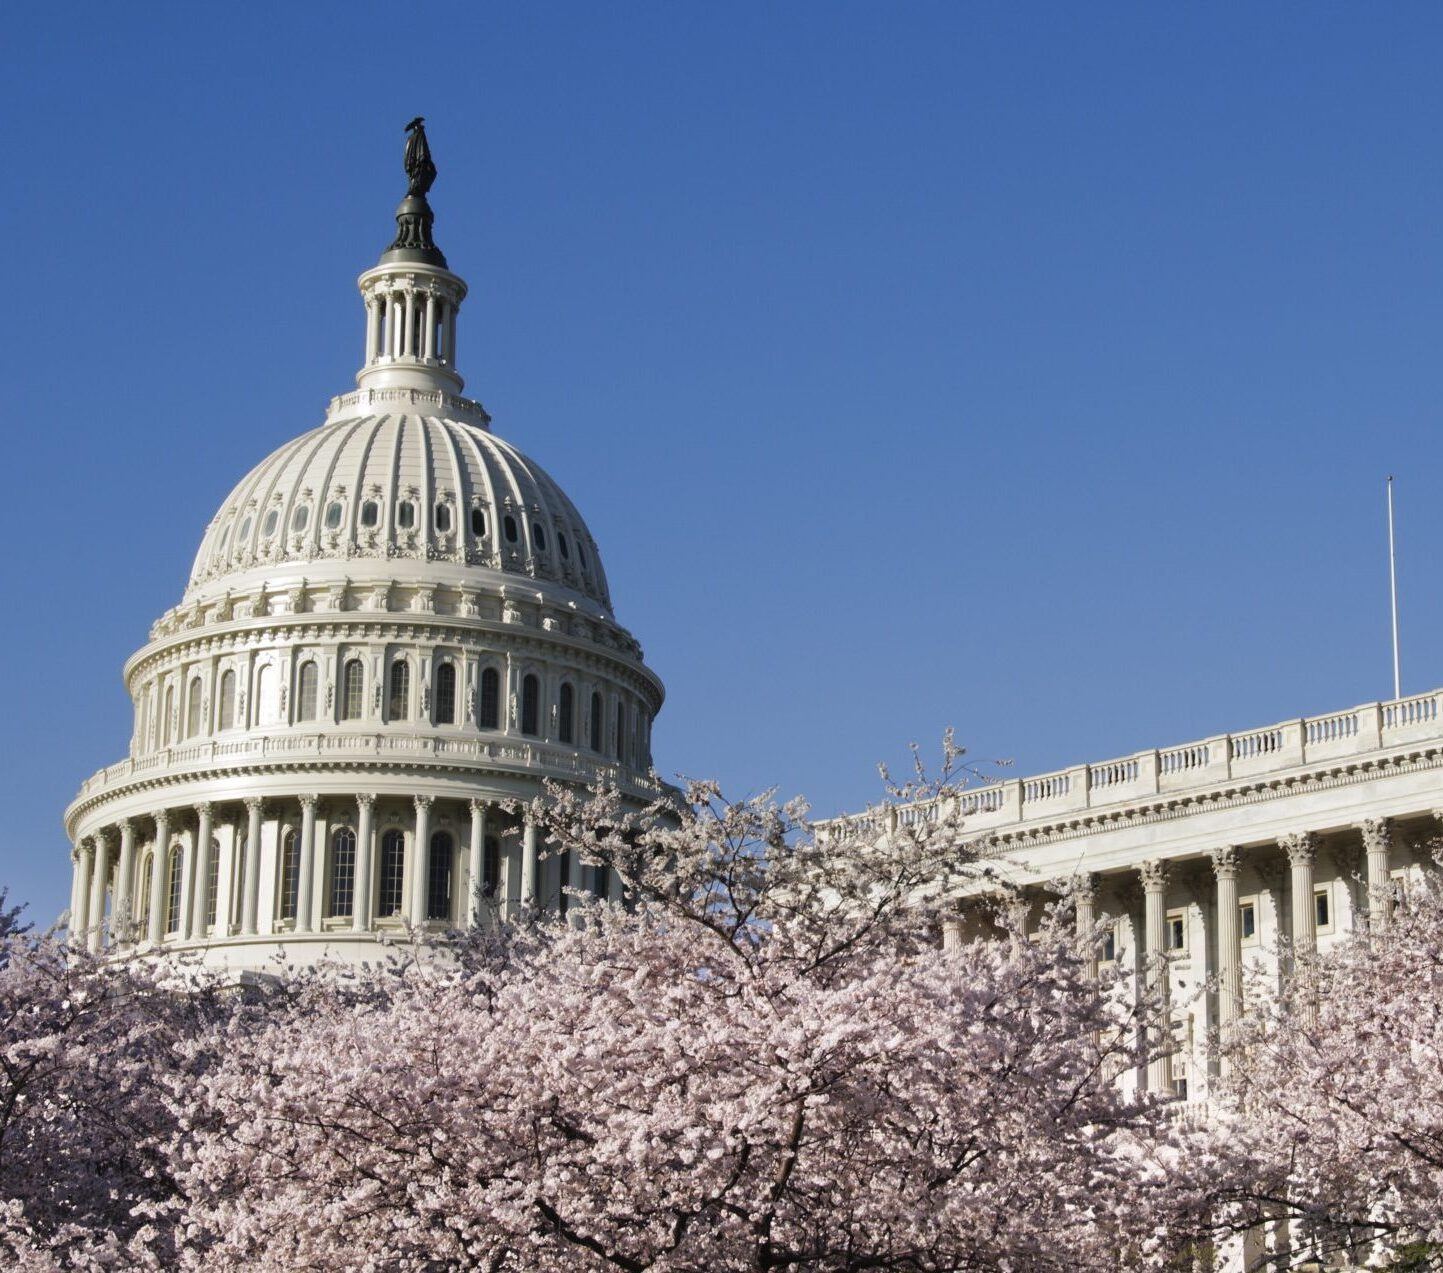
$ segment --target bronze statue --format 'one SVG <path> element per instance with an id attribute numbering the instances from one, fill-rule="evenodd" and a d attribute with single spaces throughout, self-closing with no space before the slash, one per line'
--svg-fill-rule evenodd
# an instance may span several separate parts
<path id="1" fill-rule="evenodd" d="M 405 131 L 408 135 L 404 157 L 404 166 L 408 179 L 408 196 L 424 198 L 438 174 L 432 159 L 424 128 L 424 118 L 418 116 L 406 125 Z"/>

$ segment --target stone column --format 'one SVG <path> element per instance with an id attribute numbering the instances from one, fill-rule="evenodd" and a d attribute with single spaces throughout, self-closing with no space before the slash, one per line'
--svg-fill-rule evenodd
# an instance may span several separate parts
<path id="1" fill-rule="evenodd" d="M 1149 1040 L 1152 1053 L 1165 1052 L 1171 1045 L 1169 1001 L 1169 975 L 1165 945 L 1167 864 L 1159 859 L 1143 863 L 1140 870 L 1144 892 L 1146 980 L 1148 988 L 1156 1000 L 1159 1021 Z M 1152 1055 L 1147 1064 L 1146 1085 L 1149 1091 L 1163 1093 L 1171 1091 L 1172 1075 L 1171 1055 Z"/>
<path id="2" fill-rule="evenodd" d="M 470 802 L 471 822 L 468 867 L 469 904 L 467 910 L 468 922 L 471 927 L 479 927 L 482 923 L 486 900 L 483 892 L 486 824 L 487 819 L 486 802 L 473 798 Z"/>
<path id="3" fill-rule="evenodd" d="M 429 855 L 429 822 L 432 796 L 416 796 L 415 801 L 415 848 L 410 865 L 410 921 L 413 926 L 420 926 L 425 922 L 426 914 L 427 891 L 426 886 Z"/>
<path id="4" fill-rule="evenodd" d="M 618 904 L 623 904 L 625 899 L 625 888 L 621 876 L 613 864 L 607 872 L 608 900 Z"/>
<path id="5" fill-rule="evenodd" d="M 68 944 L 78 947 L 87 944 L 91 883 L 91 869 L 92 857 L 90 845 L 81 840 L 73 850 L 74 870 L 72 884 L 72 903 L 68 934 Z"/>
<path id="6" fill-rule="evenodd" d="M 416 352 L 414 348 L 414 292 L 408 288 L 404 294 L 404 324 L 400 352 L 402 356 L 414 356 Z"/>
<path id="7" fill-rule="evenodd" d="M 1279 843 L 1287 855 L 1291 871 L 1291 896 L 1292 942 L 1295 956 L 1300 957 L 1311 953 L 1316 947 L 1316 915 L 1313 891 L 1314 867 L 1317 839 L 1312 833 L 1293 833 L 1281 838 Z"/>
<path id="8" fill-rule="evenodd" d="M 1096 920 L 1096 893 L 1098 878 L 1095 874 L 1088 873 L 1079 876 L 1075 882 L 1074 900 L 1075 904 L 1075 924 L 1078 936 L 1088 942 L 1085 958 L 1085 970 L 1088 978 L 1096 978 L 1098 971 L 1098 963 L 1096 947 L 1093 943 Z"/>
<path id="9" fill-rule="evenodd" d="M 378 302 L 375 296 L 369 296 L 366 301 L 367 320 L 366 325 L 366 343 L 365 360 L 367 367 L 373 363 L 377 355 L 379 344 L 379 326 L 378 322 L 379 308 Z"/>
<path id="10" fill-rule="evenodd" d="M 523 908 L 535 907 L 536 901 L 537 869 L 538 863 L 538 829 L 534 823 L 528 820 L 524 825 L 520 891 L 520 900 Z"/>
<path id="11" fill-rule="evenodd" d="M 195 874 L 186 933 L 187 939 L 206 936 L 208 924 L 210 870 L 211 866 L 214 808 L 210 802 L 200 802 L 195 807 L 197 822 L 197 841 L 195 851 Z"/>
<path id="12" fill-rule="evenodd" d="M 1386 926 L 1391 915 L 1392 905 L 1392 883 L 1390 873 L 1390 861 L 1392 825 L 1390 819 L 1370 819 L 1363 822 L 1360 827 L 1367 858 L 1367 883 L 1370 925 L 1376 930 Z"/>
<path id="13" fill-rule="evenodd" d="M 962 922 L 959 916 L 951 915 L 942 920 L 942 948 L 944 953 L 950 953 L 959 950 L 962 944 Z"/>
<path id="14" fill-rule="evenodd" d="M 435 360 L 435 346 L 436 324 L 435 315 L 436 297 L 433 291 L 426 294 L 425 315 L 425 330 L 423 344 L 423 355 L 426 360 Z"/>
<path id="15" fill-rule="evenodd" d="M 168 899 L 167 884 L 169 849 L 169 811 L 164 809 L 155 813 L 155 840 L 151 866 L 150 887 L 150 913 L 148 919 L 147 939 L 153 945 L 160 944 L 164 934 Z"/>
<path id="16" fill-rule="evenodd" d="M 242 935 L 255 935 L 258 931 L 258 913 L 262 817 L 264 802 L 261 797 L 249 797 L 244 800 L 248 818 L 242 889 L 241 928 Z"/>
<path id="17" fill-rule="evenodd" d="M 448 304 L 445 308 L 444 331 L 444 362 L 454 369 L 457 364 L 456 357 L 456 334 L 457 310 L 455 304 Z"/>
<path id="18" fill-rule="evenodd" d="M 374 794 L 363 793 L 356 796 L 358 811 L 355 886 L 353 901 L 353 932 L 368 932 L 371 924 L 372 896 L 372 884 L 375 864 L 373 818 Z"/>
<path id="19" fill-rule="evenodd" d="M 103 830 L 94 835 L 94 854 L 90 892 L 87 915 L 88 934 L 87 945 L 90 953 L 99 953 L 103 947 L 105 923 L 105 901 L 108 881 L 110 857 L 110 843 L 107 834 Z"/>
<path id="20" fill-rule="evenodd" d="M 115 941 L 128 943 L 134 941 L 135 845 L 135 830 L 133 820 L 126 818 L 119 821 L 120 841 L 120 850 L 113 904 L 113 918 L 112 927 Z"/>
<path id="21" fill-rule="evenodd" d="M 294 932 L 310 932 L 314 930 L 315 868 L 315 819 L 318 796 L 310 793 L 299 797 L 302 813 L 302 823 L 300 833 L 297 902 Z"/>
<path id="22" fill-rule="evenodd" d="M 1225 846 L 1213 850 L 1210 855 L 1216 879 L 1217 901 L 1218 1009 L 1219 1033 L 1224 1042 L 1241 1011 L 1241 944 L 1237 878 L 1239 866 L 1236 847 Z"/>

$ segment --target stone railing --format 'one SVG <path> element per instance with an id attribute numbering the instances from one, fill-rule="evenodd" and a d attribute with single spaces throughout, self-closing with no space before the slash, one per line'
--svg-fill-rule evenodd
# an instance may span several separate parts
<path id="1" fill-rule="evenodd" d="M 1058 817 L 1102 807 L 1127 804 L 1321 764 L 1336 762 L 1424 742 L 1443 742 L 1443 694 L 1442 690 L 1391 701 L 1370 703 L 1336 713 L 1287 721 L 1263 728 L 1220 735 L 1172 747 L 1142 751 L 1127 756 L 961 791 L 957 797 L 969 828 L 990 829 Z M 901 806 L 895 811 L 899 825 L 913 825 L 936 818 L 935 802 Z M 832 821 L 864 831 L 881 831 L 881 814 L 877 810 Z"/>
<path id="2" fill-rule="evenodd" d="M 518 740 L 451 738 L 432 735 L 391 735 L 367 733 L 283 733 L 182 744 L 114 764 L 94 774 L 81 785 L 78 802 L 135 780 L 263 764 L 303 764 L 311 762 L 371 760 L 381 763 L 432 762 L 504 769 L 560 779 L 613 785 L 625 792 L 651 798 L 662 796 L 666 787 L 645 774 L 613 764 L 592 761 L 569 749 Z"/>

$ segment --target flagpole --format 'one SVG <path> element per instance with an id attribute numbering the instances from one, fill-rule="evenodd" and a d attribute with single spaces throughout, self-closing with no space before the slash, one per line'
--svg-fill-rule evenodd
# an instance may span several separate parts
<path id="1" fill-rule="evenodd" d="M 1390 474 L 1387 479 L 1387 501 L 1389 558 L 1394 696 L 1395 700 L 1401 698 L 1397 589 L 1394 520 L 1393 489 L 1394 478 Z"/>

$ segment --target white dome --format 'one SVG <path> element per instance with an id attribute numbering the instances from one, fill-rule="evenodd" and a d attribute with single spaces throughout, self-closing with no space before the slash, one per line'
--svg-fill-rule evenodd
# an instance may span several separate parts
<path id="1" fill-rule="evenodd" d="M 248 473 L 233 490 L 209 525 L 196 558 L 185 602 L 201 600 L 228 586 L 242 585 L 252 572 L 274 573 L 277 566 L 343 560 L 353 577 L 368 559 L 452 563 L 469 568 L 463 578 L 499 584 L 509 575 L 559 584 L 611 610 L 605 575 L 593 538 L 576 508 L 544 470 L 488 429 L 488 418 L 477 403 L 441 392 L 396 388 L 363 390 L 334 399 L 326 423 L 280 447 Z"/>

